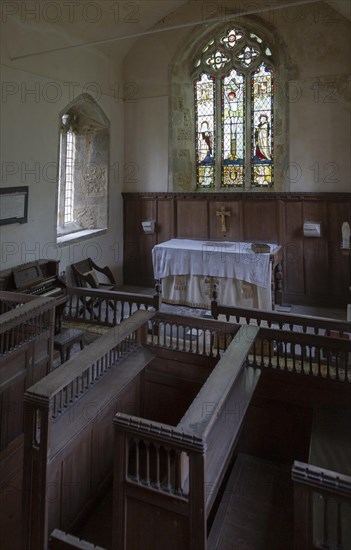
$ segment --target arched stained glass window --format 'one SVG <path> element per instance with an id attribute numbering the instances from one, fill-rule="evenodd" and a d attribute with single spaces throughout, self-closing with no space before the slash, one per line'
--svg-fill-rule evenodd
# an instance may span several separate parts
<path id="1" fill-rule="evenodd" d="M 214 37 L 204 45 L 194 63 L 195 79 L 195 107 L 197 188 L 226 188 L 235 187 L 245 189 L 253 187 L 274 187 L 274 68 L 271 49 L 262 37 L 239 26 L 233 26 Z"/>

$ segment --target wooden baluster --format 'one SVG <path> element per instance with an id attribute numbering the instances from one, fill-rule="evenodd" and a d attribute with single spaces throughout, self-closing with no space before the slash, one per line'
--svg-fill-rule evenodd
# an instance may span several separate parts
<path id="1" fill-rule="evenodd" d="M 167 324 L 165 321 L 163 324 L 163 347 L 166 347 L 166 328 Z"/>
<path id="2" fill-rule="evenodd" d="M 121 302 L 121 317 L 120 321 L 121 323 L 124 319 L 124 310 L 125 302 Z"/>
<path id="3" fill-rule="evenodd" d="M 203 346 L 202 355 L 206 355 L 206 335 L 208 332 L 204 327 L 203 332 Z"/>
<path id="4" fill-rule="evenodd" d="M 272 350 L 274 345 L 272 340 L 267 340 L 268 344 L 268 367 L 271 368 L 272 368 Z"/>
<path id="5" fill-rule="evenodd" d="M 180 450 L 175 450 L 175 465 L 174 469 L 175 473 L 174 488 L 174 493 L 178 495 L 182 495 L 183 493 L 181 482 L 181 454 L 182 454 Z"/>
<path id="6" fill-rule="evenodd" d="M 139 439 L 134 439 L 135 445 L 135 480 L 138 484 L 140 481 L 140 465 L 139 446 Z"/>
<path id="7" fill-rule="evenodd" d="M 280 354 L 281 344 L 278 340 L 275 340 L 276 350 L 276 367 L 278 371 L 280 368 Z"/>
<path id="8" fill-rule="evenodd" d="M 171 492 L 172 491 L 171 478 L 171 450 L 168 448 L 166 448 L 166 452 L 167 472 L 167 481 L 166 486 L 165 488 L 167 492 Z"/>
<path id="9" fill-rule="evenodd" d="M 323 546 L 327 548 L 329 547 L 328 540 L 329 535 L 328 530 L 328 502 L 329 500 L 327 496 L 323 496 L 323 542 Z"/>
<path id="10" fill-rule="evenodd" d="M 296 364 L 295 344 L 296 343 L 291 343 L 292 361 L 292 372 L 297 373 Z"/>
<path id="11" fill-rule="evenodd" d="M 117 324 L 117 315 L 118 311 L 117 304 L 118 304 L 117 300 L 115 300 L 111 303 L 113 303 L 113 326 L 116 326 Z"/>
<path id="12" fill-rule="evenodd" d="M 150 477 L 150 443 L 149 441 L 145 441 L 146 455 L 146 476 L 145 481 L 146 485 L 150 487 L 151 486 Z"/>
<path id="13" fill-rule="evenodd" d="M 321 352 L 320 348 L 316 348 L 316 355 L 318 366 L 318 376 L 320 376 L 322 375 L 321 368 Z"/>
<path id="14" fill-rule="evenodd" d="M 176 350 L 179 350 L 179 324 L 177 324 L 176 327 Z"/>
<path id="15" fill-rule="evenodd" d="M 336 503 L 337 508 L 336 511 L 337 516 L 336 521 L 336 548 L 337 550 L 341 550 L 343 549 L 342 538 L 343 540 L 342 533 L 342 505 L 341 501 L 338 500 Z"/>
<path id="16" fill-rule="evenodd" d="M 154 444 L 155 451 L 156 457 L 156 471 L 155 488 L 159 490 L 160 488 L 160 447 L 158 444 Z"/>

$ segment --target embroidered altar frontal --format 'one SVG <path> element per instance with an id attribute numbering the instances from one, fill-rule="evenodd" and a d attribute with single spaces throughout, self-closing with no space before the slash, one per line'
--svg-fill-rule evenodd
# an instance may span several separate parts
<path id="1" fill-rule="evenodd" d="M 206 241 L 186 239 L 172 239 L 154 246 L 152 253 L 153 266 L 155 278 L 162 280 L 162 298 L 165 303 L 179 304 L 206 309 L 210 308 L 213 289 L 215 284 L 219 302 L 242 307 L 254 307 L 264 309 L 271 309 L 272 305 L 271 277 L 272 271 L 271 257 L 279 247 L 275 244 L 269 244 L 270 252 L 257 254 L 252 249 L 252 243 L 243 242 L 211 241 Z"/>

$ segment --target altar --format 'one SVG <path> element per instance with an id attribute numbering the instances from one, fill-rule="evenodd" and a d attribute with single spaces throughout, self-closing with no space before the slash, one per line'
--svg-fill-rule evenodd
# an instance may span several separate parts
<path id="1" fill-rule="evenodd" d="M 172 239 L 155 246 L 152 251 L 152 259 L 155 278 L 162 282 L 162 301 L 169 304 L 176 304 L 205 309 L 210 309 L 214 287 L 216 289 L 218 302 L 233 306 L 266 309 L 271 309 L 275 302 L 275 290 L 274 273 L 281 259 L 281 247 L 276 244 L 269 244 L 269 251 L 257 253 L 252 248 L 252 243 L 245 242 L 209 241 L 186 239 Z"/>

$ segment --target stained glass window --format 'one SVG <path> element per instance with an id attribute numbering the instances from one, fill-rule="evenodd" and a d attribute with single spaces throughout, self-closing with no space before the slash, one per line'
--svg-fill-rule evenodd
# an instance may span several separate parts
<path id="1" fill-rule="evenodd" d="M 245 98 L 244 75 L 237 72 L 237 69 L 232 69 L 228 75 L 222 77 L 222 146 L 222 183 L 224 187 L 233 186 L 243 186 L 244 182 L 244 162 L 245 140 L 244 122 L 245 120 Z"/>
<path id="2" fill-rule="evenodd" d="M 252 102 L 252 121 L 251 125 L 252 135 L 252 161 L 253 165 L 252 176 L 252 185 L 261 187 L 266 186 L 272 186 L 273 182 L 273 174 L 272 170 L 273 158 L 273 97 L 272 93 L 273 89 L 273 77 L 272 70 L 267 67 L 263 62 L 253 75 L 251 84 Z"/>
<path id="3" fill-rule="evenodd" d="M 227 28 L 216 36 L 207 41 L 198 53 L 194 61 L 194 71 L 197 77 L 194 83 L 195 105 L 197 187 L 202 188 L 222 187 L 226 188 L 233 187 L 247 189 L 253 187 L 272 187 L 274 180 L 274 118 L 273 113 L 274 71 L 272 50 L 263 37 L 240 26 Z"/>
<path id="4" fill-rule="evenodd" d="M 198 186 L 206 188 L 214 186 L 215 139 L 215 86 L 214 78 L 205 73 L 203 73 L 195 84 L 196 110 L 196 150 L 197 176 Z"/>

